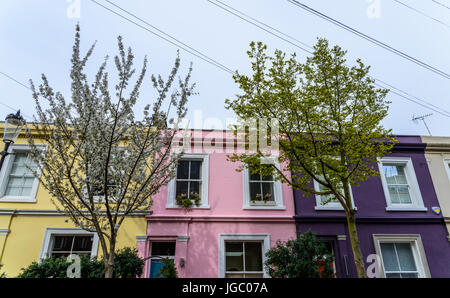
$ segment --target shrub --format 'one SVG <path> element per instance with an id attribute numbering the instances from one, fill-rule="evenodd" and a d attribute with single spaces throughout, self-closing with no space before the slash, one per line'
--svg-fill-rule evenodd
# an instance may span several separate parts
<path id="1" fill-rule="evenodd" d="M 333 269 L 331 263 L 334 257 L 329 254 L 324 243 L 317 239 L 313 232 L 309 231 L 303 234 L 298 234 L 296 239 L 289 240 L 285 242 L 277 241 L 276 246 L 270 249 L 266 254 L 266 260 L 265 265 L 270 276 L 274 278 L 308 278 L 333 277 Z"/>
<path id="2" fill-rule="evenodd" d="M 41 261 L 41 263 L 34 262 L 26 268 L 22 268 L 18 278 L 67 278 L 67 269 L 70 264 L 65 256 L 59 258 L 48 258 Z M 115 268 L 113 277 L 118 278 L 134 278 L 140 276 L 142 273 L 144 261 L 138 257 L 136 249 L 128 248 L 123 248 L 123 249 L 116 251 L 115 262 Z M 80 255 L 81 278 L 104 278 L 104 265 L 103 260 L 91 259 L 85 255 Z"/>
<path id="3" fill-rule="evenodd" d="M 167 258 L 162 258 L 161 261 L 163 264 L 163 265 L 160 270 L 159 274 L 160 274 L 162 278 L 177 278 L 177 271 L 175 266 L 173 260 L 170 259 L 166 257 Z"/>
<path id="4" fill-rule="evenodd" d="M 0 264 L 0 278 L 6 278 L 7 277 L 5 272 L 1 272 L 1 268 L 3 267 L 3 264 Z"/>

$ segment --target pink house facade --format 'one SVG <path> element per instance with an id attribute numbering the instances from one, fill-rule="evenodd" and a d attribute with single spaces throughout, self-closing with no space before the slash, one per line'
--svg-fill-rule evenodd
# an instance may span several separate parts
<path id="1" fill-rule="evenodd" d="M 226 139 L 226 131 L 197 131 L 191 139 L 191 150 L 187 150 L 178 166 L 176 177 L 155 196 L 151 214 L 147 218 L 147 235 L 138 237 L 138 250 L 140 255 L 146 259 L 143 277 L 157 277 L 161 264 L 159 260 L 164 256 L 174 260 L 179 277 L 192 278 L 240 277 L 268 277 L 264 267 L 265 253 L 279 240 L 284 241 L 294 238 L 296 234 L 294 202 L 292 189 L 286 185 L 267 177 L 252 175 L 245 169 L 241 172 L 236 171 L 239 164 L 228 161 L 226 148 L 234 147 L 235 143 Z M 196 196 L 197 192 L 202 200 L 188 209 L 177 205 L 176 198 L 183 194 Z"/>

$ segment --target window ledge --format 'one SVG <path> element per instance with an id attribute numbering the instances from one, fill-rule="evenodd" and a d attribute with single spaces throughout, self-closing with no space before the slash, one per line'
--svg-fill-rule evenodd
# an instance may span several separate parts
<path id="1" fill-rule="evenodd" d="M 317 211 L 344 211 L 344 208 L 341 206 L 316 206 L 313 208 Z M 354 207 L 355 212 L 357 209 L 357 207 Z"/>
<path id="2" fill-rule="evenodd" d="M 424 207 L 402 207 L 388 206 L 387 208 L 386 206 L 386 211 L 423 211 L 428 211 L 428 208 Z"/>
<path id="3" fill-rule="evenodd" d="M 245 205 L 244 207 L 243 205 L 243 210 L 286 210 L 285 206 L 269 205 Z"/>
<path id="4" fill-rule="evenodd" d="M 275 206 L 278 204 L 274 201 L 251 201 L 250 204 L 250 206 Z"/>
<path id="5" fill-rule="evenodd" d="M 196 206 L 194 205 L 189 208 L 190 209 L 210 209 L 210 206 L 208 205 L 204 205 Z M 166 206 L 166 209 L 187 209 L 181 206 L 176 205 L 174 206 Z"/>
<path id="6" fill-rule="evenodd" d="M 8 202 L 25 203 L 35 203 L 37 202 L 36 198 L 30 197 L 26 197 L 8 196 L 4 196 L 0 198 L 0 203 L 3 202 Z"/>

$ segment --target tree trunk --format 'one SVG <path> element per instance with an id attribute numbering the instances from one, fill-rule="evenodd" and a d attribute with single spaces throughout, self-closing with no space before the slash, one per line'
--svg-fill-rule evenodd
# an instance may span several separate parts
<path id="1" fill-rule="evenodd" d="M 366 276 L 363 257 L 362 254 L 360 246 L 359 238 L 357 233 L 356 220 L 354 213 L 354 211 L 350 211 L 350 212 L 347 216 L 347 221 L 350 239 L 353 253 L 354 257 L 354 262 L 356 267 L 358 278 L 365 278 Z"/>
<path id="2" fill-rule="evenodd" d="M 109 253 L 108 255 L 104 255 L 105 273 L 105 278 L 111 278 L 113 277 L 115 261 L 115 239 L 110 241 L 110 246 Z"/>

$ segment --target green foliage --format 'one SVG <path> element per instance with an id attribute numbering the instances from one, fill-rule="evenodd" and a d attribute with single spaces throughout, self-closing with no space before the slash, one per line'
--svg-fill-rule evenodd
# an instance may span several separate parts
<path id="1" fill-rule="evenodd" d="M 166 257 L 167 258 L 162 258 L 161 261 L 163 264 L 162 268 L 160 270 L 159 274 L 160 274 L 162 278 L 177 278 L 178 276 L 178 274 L 174 263 L 173 260 L 170 259 Z"/>
<path id="2" fill-rule="evenodd" d="M 240 161 L 263 174 L 271 170 L 275 170 L 276 177 L 298 189 L 305 191 L 305 195 L 318 194 L 335 196 L 341 203 L 347 212 L 353 209 L 352 202 L 340 191 L 347 185 L 357 185 L 371 176 L 378 175 L 378 171 L 374 167 L 377 157 L 382 157 L 391 150 L 396 141 L 391 135 L 391 130 L 384 129 L 380 123 L 387 115 L 389 102 L 384 99 L 389 90 L 376 88 L 373 79 L 368 76 L 369 68 L 358 59 L 355 66 L 349 67 L 345 65 L 345 52 L 338 46 L 329 48 L 327 39 L 319 39 L 315 47 L 314 55 L 302 63 L 296 60 L 295 54 L 288 58 L 285 53 L 276 50 L 273 56 L 267 56 L 265 44 L 252 42 L 248 54 L 252 62 L 252 75 L 241 75 L 238 71 L 234 77 L 242 92 L 234 100 L 226 99 L 226 108 L 231 109 L 244 121 L 259 119 L 277 119 L 279 124 L 279 135 L 280 163 L 285 162 L 285 171 L 296 173 L 291 177 L 287 177 L 280 171 L 259 164 L 259 160 L 265 153 L 259 150 L 256 154 L 235 154 L 228 157 L 233 161 Z M 311 185 L 312 178 L 325 188 L 319 194 Z"/>
<path id="3" fill-rule="evenodd" d="M 176 204 L 182 206 L 182 207 L 187 209 L 191 208 L 194 204 L 198 206 L 200 204 L 201 200 L 201 199 L 198 193 L 194 192 L 191 192 L 191 194 L 189 198 L 185 193 L 183 193 L 176 197 Z"/>
<path id="4" fill-rule="evenodd" d="M 289 240 L 285 242 L 277 241 L 276 246 L 270 249 L 266 254 L 266 260 L 265 265 L 271 277 L 276 278 L 310 278 L 333 277 L 333 270 L 331 263 L 333 260 L 333 256 L 329 254 L 323 242 L 317 239 L 313 232 L 309 231 L 303 234 L 298 234 L 297 239 Z"/>
<path id="5" fill-rule="evenodd" d="M 42 263 L 34 262 L 26 268 L 22 268 L 21 273 L 16 277 L 21 278 L 67 278 L 67 269 L 70 264 L 65 256 L 59 258 L 48 258 L 41 261 Z M 113 277 L 118 278 L 134 278 L 140 276 L 142 273 L 144 262 L 141 258 L 138 257 L 136 249 L 128 248 L 124 248 L 117 251 L 115 258 L 115 268 Z M 81 263 L 81 278 L 103 278 L 105 275 L 104 264 L 103 260 L 92 259 L 92 261 L 89 256 L 84 255 L 80 255 Z"/>

